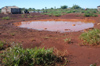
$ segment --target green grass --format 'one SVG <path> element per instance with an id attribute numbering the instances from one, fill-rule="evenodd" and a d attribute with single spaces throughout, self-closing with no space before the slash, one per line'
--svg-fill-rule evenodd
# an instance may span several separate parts
<path id="1" fill-rule="evenodd" d="M 10 35 L 15 36 L 15 33 L 10 33 Z"/>
<path id="2" fill-rule="evenodd" d="M 84 16 L 87 17 L 97 17 L 99 15 L 92 13 L 85 13 Z"/>
<path id="3" fill-rule="evenodd" d="M 18 45 L 14 45 L 16 46 L 11 47 L 4 52 L 0 55 L 1 61 L 1 63 L 5 66 L 33 66 L 37 65 L 42 66 L 53 66 L 57 63 L 62 61 L 62 58 L 57 56 L 54 54 L 52 49 L 37 48 L 31 49 L 24 49 L 20 46 Z"/>
<path id="4" fill-rule="evenodd" d="M 51 37 L 44 37 L 44 39 L 49 39 Z"/>
<path id="5" fill-rule="evenodd" d="M 5 42 L 0 41 L 0 50 L 3 49 L 4 43 Z"/>
<path id="6" fill-rule="evenodd" d="M 60 15 L 62 14 L 53 14 L 53 16 L 58 17 L 62 16 Z"/>
<path id="7" fill-rule="evenodd" d="M 84 41 L 84 43 L 87 43 L 91 45 L 99 45 L 100 43 L 100 30 L 99 29 L 95 29 L 90 31 L 89 31 L 81 34 L 80 37 L 80 39 Z"/>
<path id="8" fill-rule="evenodd" d="M 30 18 L 34 17 L 31 15 L 26 16 L 29 18 Z"/>
<path id="9" fill-rule="evenodd" d="M 55 9 L 48 9 L 47 8 L 46 13 L 44 9 L 44 13 L 41 14 L 47 15 L 51 15 L 49 16 L 54 15 L 52 16 L 56 15 L 56 14 L 62 16 L 60 15 L 65 15 L 69 13 L 77 13 L 82 14 L 83 12 L 84 16 L 88 17 L 92 16 L 93 17 L 97 17 L 98 15 L 96 14 L 100 13 L 96 10 L 98 9 L 85 9 L 87 10 L 82 9 L 78 8 L 80 9 L 72 9 L 68 8 L 70 9 L 64 9 L 59 8 Z M 57 17 L 58 17 L 59 16 L 57 16 Z"/>
<path id="10" fill-rule="evenodd" d="M 97 66 L 97 64 L 92 64 L 89 66 Z"/>
<path id="11" fill-rule="evenodd" d="M 2 17 L 3 20 L 8 20 L 12 19 L 8 16 L 6 17 Z"/>

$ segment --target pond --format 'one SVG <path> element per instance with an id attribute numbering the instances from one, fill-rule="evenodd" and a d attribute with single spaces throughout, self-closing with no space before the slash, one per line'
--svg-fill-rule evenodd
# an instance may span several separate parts
<path id="1" fill-rule="evenodd" d="M 24 21 L 20 22 L 14 24 L 17 26 L 23 28 L 34 29 L 38 30 L 42 31 L 40 30 L 51 31 L 64 32 L 72 32 L 83 31 L 84 29 L 93 28 L 94 26 L 94 22 L 90 20 L 91 21 L 88 20 L 87 22 L 85 19 L 85 22 L 81 20 L 77 21 L 79 20 L 62 20 L 64 21 L 58 20 L 43 20 L 39 21 L 38 20 L 34 21 L 29 21 L 25 22 L 27 21 L 23 22 Z"/>

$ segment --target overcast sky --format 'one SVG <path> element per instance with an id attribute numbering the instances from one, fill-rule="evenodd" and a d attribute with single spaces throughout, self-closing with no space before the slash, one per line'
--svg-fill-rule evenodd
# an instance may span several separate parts
<path id="1" fill-rule="evenodd" d="M 5 6 L 14 6 L 14 5 L 19 7 L 22 8 L 30 8 L 41 9 L 46 7 L 49 8 L 53 7 L 54 9 L 54 7 L 59 8 L 61 7 L 59 6 L 68 5 L 66 6 L 71 7 L 76 4 L 77 5 L 78 5 L 83 8 L 98 8 L 96 7 L 100 5 L 100 0 L 0 0 L 0 8 L 4 7 Z"/>

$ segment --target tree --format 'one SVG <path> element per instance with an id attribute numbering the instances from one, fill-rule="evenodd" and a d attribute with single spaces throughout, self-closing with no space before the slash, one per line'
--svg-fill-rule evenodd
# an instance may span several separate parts
<path id="1" fill-rule="evenodd" d="M 30 11 L 32 11 L 32 8 L 27 9 Z"/>
<path id="2" fill-rule="evenodd" d="M 53 9 L 52 6 L 51 9 Z"/>
<path id="3" fill-rule="evenodd" d="M 73 5 L 72 9 L 81 9 L 81 7 L 77 5 Z"/>
<path id="4" fill-rule="evenodd" d="M 65 5 L 60 7 L 62 8 L 60 9 L 67 9 L 69 7 Z"/>

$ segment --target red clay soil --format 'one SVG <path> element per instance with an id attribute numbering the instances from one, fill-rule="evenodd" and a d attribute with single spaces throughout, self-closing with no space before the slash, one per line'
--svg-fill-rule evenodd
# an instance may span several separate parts
<path id="1" fill-rule="evenodd" d="M 90 66 L 88 65 L 96 63 L 97 65 L 98 66 L 100 65 L 100 45 L 96 46 L 86 46 L 82 45 L 82 40 L 79 39 L 80 34 L 82 34 L 81 30 L 80 32 L 68 32 L 62 33 L 56 32 L 44 31 L 40 31 L 31 29 L 21 28 L 14 26 L 13 23 L 24 21 L 38 20 L 49 19 L 56 19 L 54 20 L 59 19 L 90 19 L 95 20 L 95 23 L 94 28 L 96 28 L 100 29 L 100 24 L 99 26 L 100 20 L 100 15 L 97 17 L 83 17 L 82 15 L 78 14 L 69 14 L 58 17 L 51 16 L 38 14 L 30 14 L 31 15 L 34 17 L 30 18 L 27 17 L 29 14 L 28 14 L 23 17 L 22 16 L 21 14 L 6 15 L 0 14 L 0 38 L 1 41 L 6 41 L 8 43 L 13 43 L 13 42 L 17 43 L 21 43 L 24 48 L 30 48 L 39 47 L 52 48 L 52 47 L 58 51 L 59 51 L 62 56 L 63 54 L 69 58 L 67 59 L 71 62 L 66 66 Z M 72 39 L 70 44 L 69 44 L 63 40 L 67 38 L 71 38 Z M 5 20 L 1 19 L 1 18 L 5 16 L 9 16 L 12 18 L 9 20 Z"/>

